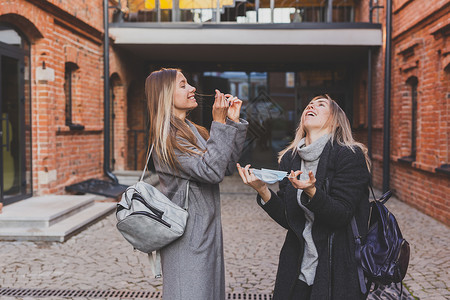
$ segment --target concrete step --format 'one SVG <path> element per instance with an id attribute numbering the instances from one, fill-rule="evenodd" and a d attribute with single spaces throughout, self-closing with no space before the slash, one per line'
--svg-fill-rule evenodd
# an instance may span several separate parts
<path id="1" fill-rule="evenodd" d="M 48 227 L 94 204 L 95 195 L 84 195 L 80 196 L 76 195 L 48 195 L 46 196 L 33 197 L 12 204 L 4 207 L 3 212 L 0 216 L 0 228 L 13 228 L 17 227 L 26 228 L 39 228 Z"/>
<path id="2" fill-rule="evenodd" d="M 35 197 L 18 202 L 4 207 L 3 212 L 0 216 L 0 240 L 35 241 L 53 241 L 62 242 L 94 222 L 115 210 L 116 206 L 116 202 L 94 202 L 95 195 L 72 196 L 66 195 L 50 195 L 52 196 Z"/>

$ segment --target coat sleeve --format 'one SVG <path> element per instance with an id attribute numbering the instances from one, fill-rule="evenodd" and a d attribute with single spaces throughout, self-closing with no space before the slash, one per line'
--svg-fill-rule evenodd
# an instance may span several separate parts
<path id="1" fill-rule="evenodd" d="M 179 170 L 171 171 L 166 170 L 166 172 L 179 177 L 205 183 L 215 184 L 221 182 L 225 175 L 226 170 L 231 158 L 238 129 L 232 126 L 213 121 L 211 126 L 210 137 L 206 144 L 206 150 L 202 155 L 183 153 L 176 151 L 177 158 L 181 168 Z M 192 145 L 192 150 L 197 151 Z"/>
<path id="2" fill-rule="evenodd" d="M 289 178 L 284 178 L 279 184 L 279 191 L 276 193 L 270 190 L 271 194 L 271 198 L 264 204 L 262 198 L 258 193 L 257 197 L 257 201 L 258 205 L 262 207 L 269 215 L 271 218 L 284 228 L 289 229 L 289 227 L 286 216 L 286 211 L 285 198 L 286 188 L 290 183 Z M 286 161 L 282 159 L 279 169 L 285 171 L 287 170 Z M 287 152 L 285 156 L 289 155 Z"/>
<path id="3" fill-rule="evenodd" d="M 366 197 L 369 181 L 369 173 L 366 164 L 364 155 L 360 149 L 356 148 L 354 153 L 351 149 L 344 147 L 337 152 L 335 165 L 336 167 L 334 176 L 330 184 L 329 192 L 328 193 L 322 189 L 318 188 L 314 196 L 310 198 L 304 193 L 302 193 L 301 200 L 303 205 L 313 212 L 317 221 L 328 225 L 333 228 L 340 227 L 348 225 L 355 214 L 358 206 L 364 199 L 367 201 Z"/>
<path id="4" fill-rule="evenodd" d="M 236 163 L 239 159 L 244 146 L 244 142 L 245 142 L 248 125 L 247 121 L 243 119 L 240 119 L 240 123 L 237 123 L 228 119 L 227 120 L 227 125 L 229 125 L 237 129 L 236 137 L 233 144 L 233 149 L 230 160 L 227 167 L 226 174 L 226 175 L 230 175 L 233 174 L 234 170 L 236 170 Z"/>

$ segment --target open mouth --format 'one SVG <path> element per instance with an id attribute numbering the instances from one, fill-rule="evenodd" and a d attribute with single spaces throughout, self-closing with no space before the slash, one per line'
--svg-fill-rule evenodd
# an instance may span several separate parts
<path id="1" fill-rule="evenodd" d="M 188 100 L 195 101 L 196 101 L 195 96 L 196 95 L 191 95 L 193 96 L 188 97 Z"/>
<path id="2" fill-rule="evenodd" d="M 314 112 L 310 111 L 306 113 L 306 116 L 311 116 L 315 117 L 316 115 Z"/>

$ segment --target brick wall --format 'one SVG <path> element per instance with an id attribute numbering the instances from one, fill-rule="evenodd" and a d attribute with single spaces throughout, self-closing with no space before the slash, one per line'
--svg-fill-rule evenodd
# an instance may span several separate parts
<path id="1" fill-rule="evenodd" d="M 31 42 L 32 106 L 32 131 L 33 191 L 35 195 L 54 193 L 64 193 L 64 186 L 90 178 L 103 178 L 103 48 L 102 44 L 103 18 L 103 0 L 81 1 L 58 1 L 10 0 L 0 2 L 0 20 L 12 24 L 25 34 Z M 126 118 L 126 99 L 127 81 L 120 79 L 129 77 L 123 73 L 129 72 L 123 65 L 119 55 L 111 48 L 111 74 L 115 74 L 114 86 L 116 115 L 115 126 L 115 147 L 116 169 L 125 169 L 127 153 L 126 144 L 126 133 L 127 129 Z M 65 122 L 65 104 L 64 79 L 66 63 L 72 63 L 77 66 L 72 78 L 72 122 L 86 126 L 83 131 L 71 131 Z M 47 68 L 53 69 L 55 73 L 55 81 L 43 81 L 36 78 L 36 70 L 44 61 Z"/>
<path id="2" fill-rule="evenodd" d="M 450 192 L 449 175 L 435 170 L 441 166 L 449 163 L 450 150 L 449 123 L 450 79 L 448 62 L 450 38 L 449 25 L 450 1 L 446 0 L 429 1 L 425 0 L 410 1 L 406 0 L 393 1 L 393 14 L 391 104 L 391 155 L 390 186 L 398 198 L 446 224 L 450 224 L 449 196 Z M 377 187 L 381 187 L 382 177 L 382 138 L 384 83 L 384 49 L 374 54 L 374 72 L 373 93 L 374 105 L 373 109 L 374 131 L 373 143 L 374 171 L 374 182 Z M 412 106 L 411 97 L 411 87 L 408 83 L 412 80 L 417 80 L 417 154 L 415 160 L 410 161 L 403 159 L 411 155 Z M 381 20 L 384 28 L 385 17 L 384 12 Z M 385 1 L 381 1 L 380 5 L 385 5 Z"/>

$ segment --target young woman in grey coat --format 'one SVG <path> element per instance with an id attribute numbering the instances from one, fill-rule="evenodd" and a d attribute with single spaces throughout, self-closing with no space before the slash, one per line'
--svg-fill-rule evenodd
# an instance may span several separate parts
<path id="1" fill-rule="evenodd" d="M 249 167 L 242 168 L 238 165 L 239 172 L 244 182 L 255 189 L 258 193 L 257 202 L 275 221 L 288 230 L 284 244 L 280 254 L 279 263 L 274 292 L 273 300 L 359 300 L 367 298 L 360 290 L 355 252 L 355 244 L 350 223 L 354 215 L 361 235 L 367 234 L 369 204 L 368 199 L 369 169 L 370 164 L 365 146 L 353 140 L 349 122 L 344 113 L 335 101 L 326 95 L 313 98 L 303 113 L 294 141 L 280 153 L 279 160 L 280 170 L 290 174 L 279 183 L 280 190 L 276 193 L 270 190 L 264 182 L 258 179 Z"/>
<path id="2" fill-rule="evenodd" d="M 225 300 L 225 282 L 219 184 L 227 173 L 232 171 L 243 147 L 248 123 L 239 118 L 242 101 L 230 95 L 225 95 L 216 90 L 215 100 L 212 110 L 213 120 L 210 131 L 186 119 L 187 113 L 198 106 L 195 96 L 196 89 L 190 85 L 182 73 L 175 69 L 161 69 L 150 74 L 146 81 L 146 94 L 150 119 L 150 141 L 154 146 L 153 159 L 160 181 L 160 190 L 176 204 L 182 206 L 185 200 L 186 188 L 189 180 L 188 203 L 189 215 L 185 232 L 182 237 L 161 250 L 163 282 L 163 298 L 169 300 Z"/>

